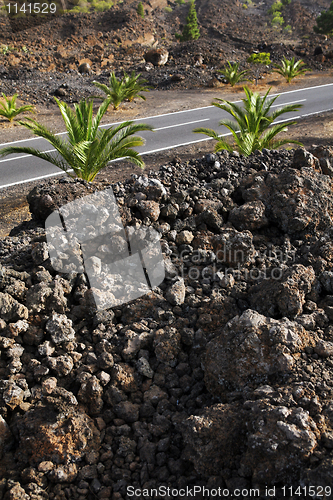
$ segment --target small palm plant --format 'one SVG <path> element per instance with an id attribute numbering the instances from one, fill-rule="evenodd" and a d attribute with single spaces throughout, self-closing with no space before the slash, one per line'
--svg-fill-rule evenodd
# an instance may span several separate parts
<path id="1" fill-rule="evenodd" d="M 249 74 L 249 70 L 239 71 L 239 63 L 232 63 L 229 61 L 227 61 L 228 66 L 226 66 L 221 70 L 217 71 L 223 74 L 224 77 L 227 81 L 232 87 L 236 84 L 244 81 L 248 81 L 249 80 L 245 77 Z"/>
<path id="2" fill-rule="evenodd" d="M 4 97 L 5 102 L 0 102 L 0 116 L 7 118 L 11 123 L 17 115 L 22 113 L 29 112 L 34 112 L 34 105 L 24 105 L 18 108 L 16 101 L 18 94 L 15 94 L 12 98 L 8 97 L 2 92 L 3 99 Z"/>
<path id="3" fill-rule="evenodd" d="M 272 71 L 278 73 L 286 78 L 287 83 L 290 83 L 292 79 L 303 74 L 310 69 L 304 68 L 305 64 L 302 60 L 295 61 L 294 56 L 290 61 L 284 56 L 281 62 L 281 65 L 275 65 L 275 69 Z"/>
<path id="4" fill-rule="evenodd" d="M 285 144 L 291 143 L 302 145 L 300 142 L 286 139 L 275 140 L 276 135 L 287 130 L 288 126 L 296 123 L 295 121 L 287 123 L 272 125 L 275 120 L 284 113 L 292 112 L 297 110 L 303 105 L 297 104 L 286 105 L 271 112 L 271 108 L 278 95 L 268 100 L 268 95 L 270 88 L 262 98 L 258 93 L 253 93 L 248 87 L 244 87 L 246 98 L 241 100 L 245 103 L 241 107 L 232 102 L 221 99 L 217 99 L 218 102 L 211 103 L 228 113 L 237 121 L 223 120 L 218 124 L 225 126 L 230 131 L 234 138 L 237 150 L 242 154 L 248 156 L 256 150 L 262 150 L 263 148 L 274 149 Z M 215 148 L 216 152 L 224 150 L 232 151 L 235 147 L 229 144 L 219 135 L 214 130 L 205 128 L 197 128 L 192 131 L 196 133 L 201 133 L 213 138 L 217 141 Z"/>
<path id="5" fill-rule="evenodd" d="M 94 81 L 94 85 L 104 92 L 109 100 L 109 102 L 113 104 L 114 109 L 117 110 L 122 102 L 126 100 L 133 101 L 137 97 L 146 100 L 146 97 L 139 92 L 149 91 L 150 87 L 146 85 L 147 80 L 139 79 L 141 74 L 135 75 L 134 70 L 129 77 L 125 72 L 123 78 L 118 80 L 113 71 L 110 75 L 109 86 L 98 82 Z M 100 96 L 96 96 L 97 98 L 101 98 Z"/>
<path id="6" fill-rule="evenodd" d="M 141 74 L 135 75 L 135 74 L 134 70 L 129 77 L 125 72 L 124 76 L 126 76 L 128 80 L 127 79 L 127 84 L 129 89 L 127 97 L 127 98 L 131 103 L 135 98 L 139 98 L 146 101 L 146 97 L 143 95 L 139 93 L 141 92 L 148 91 L 153 87 L 145 85 L 147 84 L 147 80 L 143 79 L 140 79 Z"/>
<path id="7" fill-rule="evenodd" d="M 71 109 L 66 103 L 56 99 L 67 130 L 68 140 L 62 139 L 37 121 L 29 119 L 20 123 L 30 130 L 37 136 L 44 138 L 55 148 L 57 155 L 27 147 L 15 147 L 11 146 L 3 148 L 0 152 L 0 156 L 16 153 L 26 153 L 47 161 L 58 167 L 70 175 L 71 168 L 78 178 L 88 181 L 93 181 L 98 172 L 105 167 L 109 162 L 118 158 L 126 158 L 143 169 L 144 162 L 136 151 L 131 148 L 143 145 L 144 141 L 141 137 L 133 135 L 137 132 L 147 130 L 154 130 L 150 125 L 142 124 L 133 124 L 132 120 L 101 131 L 99 127 L 101 119 L 105 113 L 109 104 L 109 99 L 105 100 L 98 109 L 95 117 L 93 117 L 93 101 L 82 100 Z"/>

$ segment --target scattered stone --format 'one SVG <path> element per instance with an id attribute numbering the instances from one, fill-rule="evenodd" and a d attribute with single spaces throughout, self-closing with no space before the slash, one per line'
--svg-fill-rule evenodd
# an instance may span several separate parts
<path id="1" fill-rule="evenodd" d="M 229 218 L 229 222 L 233 224 L 236 229 L 241 231 L 245 229 L 249 229 L 251 231 L 260 229 L 268 225 L 268 221 L 265 215 L 265 205 L 260 201 L 252 201 L 245 204 L 238 208 L 234 208 L 230 213 Z"/>
<path id="2" fill-rule="evenodd" d="M 9 321 L 14 322 L 19 320 L 28 318 L 28 309 L 17 301 L 10 295 L 8 293 L 4 293 L 0 292 L 0 312 L 1 318 L 5 321 Z"/>
<path id="3" fill-rule="evenodd" d="M 138 421 L 139 417 L 139 406 L 138 404 L 134 404 L 128 401 L 123 401 L 114 406 L 114 410 L 117 417 L 122 419 L 126 422 L 131 423 Z"/>
<path id="4" fill-rule="evenodd" d="M 178 278 L 167 291 L 166 294 L 166 298 L 170 303 L 171 304 L 175 306 L 178 305 L 178 306 L 183 304 L 185 299 L 185 295 L 186 289 L 185 285 L 184 280 L 183 278 Z"/>
<path id="5" fill-rule="evenodd" d="M 54 95 L 57 97 L 63 97 L 67 96 L 67 92 L 65 88 L 60 87 L 58 88 L 54 91 Z"/>
<path id="6" fill-rule="evenodd" d="M 78 68 L 79 73 L 84 74 L 89 74 L 91 71 L 91 67 L 89 63 L 85 62 L 81 63 Z"/>
<path id="7" fill-rule="evenodd" d="M 155 66 L 163 66 L 167 63 L 169 55 L 168 51 L 167 50 L 162 48 L 163 49 L 154 49 L 149 51 L 145 53 L 144 57 L 147 63 L 151 63 Z"/>
<path id="8" fill-rule="evenodd" d="M 193 415 L 186 420 L 183 424 L 183 434 L 185 442 L 187 445 L 183 453 L 184 458 L 190 457 L 194 465 L 197 472 L 206 476 L 219 475 L 221 470 L 234 468 L 236 464 L 236 457 L 241 451 L 246 434 L 246 430 L 244 418 L 246 414 L 240 404 L 219 404 L 211 407 L 197 415 Z"/>
<path id="9" fill-rule="evenodd" d="M 146 217 L 150 218 L 154 222 L 158 220 L 160 213 L 160 209 L 158 203 L 154 201 L 140 201 L 137 206 L 141 213 L 144 218 Z"/>
<path id="10" fill-rule="evenodd" d="M 139 373 L 144 376 L 150 379 L 153 378 L 154 372 L 151 368 L 147 359 L 146 359 L 142 357 L 138 359 L 137 364 L 137 368 Z"/>
<path id="11" fill-rule="evenodd" d="M 72 326 L 72 321 L 65 315 L 54 313 L 51 318 L 46 324 L 45 328 L 47 333 L 49 333 L 54 344 L 60 344 L 64 342 L 68 342 L 75 339 L 75 332 Z"/>

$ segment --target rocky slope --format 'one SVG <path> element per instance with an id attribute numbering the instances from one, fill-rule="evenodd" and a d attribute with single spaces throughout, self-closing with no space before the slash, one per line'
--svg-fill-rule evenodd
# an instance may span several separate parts
<path id="1" fill-rule="evenodd" d="M 30 29 L 23 29 L 22 19 L 11 25 L 7 17 L 0 17 L 1 42 L 0 59 L 0 76 L 1 88 L 7 95 L 19 90 L 21 98 L 36 104 L 54 104 L 53 96 L 57 95 L 70 103 L 97 93 L 91 82 L 96 79 L 107 84 L 110 71 L 115 70 L 120 77 L 123 71 L 140 71 L 153 87 L 163 89 L 210 87 L 223 86 L 223 77 L 218 71 L 228 60 L 241 62 L 242 68 L 247 67 L 246 59 L 255 50 L 270 52 L 274 63 L 280 62 L 282 56 L 302 58 L 310 69 L 319 70 L 331 68 L 333 53 L 332 40 L 314 34 L 313 26 L 320 11 L 329 7 L 329 0 L 322 0 L 317 3 L 293 0 L 283 11 L 285 23 L 293 28 L 291 32 L 272 27 L 268 11 L 273 1 L 257 2 L 245 2 L 246 9 L 241 1 L 197 0 L 196 4 L 201 35 L 199 41 L 178 43 L 174 33 L 181 33 L 189 6 L 161 0 L 144 3 L 146 13 L 144 20 L 136 14 L 137 2 L 129 1 L 119 4 L 104 12 L 70 13 Z M 168 58 L 163 65 L 152 65 L 144 55 L 151 49 L 159 49 L 168 51 Z M 167 5 L 172 12 L 165 12 Z"/>
<path id="2" fill-rule="evenodd" d="M 316 492 L 332 484 L 333 414 L 333 363 L 332 180 L 333 150 L 323 147 L 305 151 L 263 151 L 246 158 L 226 152 L 183 163 L 166 164 L 146 177 L 132 176 L 127 182 L 112 185 L 125 226 L 152 227 L 160 233 L 167 277 L 160 286 L 134 302 L 96 313 L 85 274 L 57 274 L 50 264 L 43 221 L 54 209 L 76 198 L 110 186 L 104 181 L 93 185 L 64 178 L 34 189 L 28 197 L 34 220 L 21 225 L 0 242 L 0 483 L 0 499 L 118 499 L 131 497 L 130 486 L 140 490 L 161 487 L 180 489 L 197 486 L 227 490 L 259 488 L 261 498 L 265 498 L 265 486 L 276 487 L 275 498 L 284 498 L 282 487 L 314 486 Z M 333 497 L 326 489 L 326 498 Z"/>

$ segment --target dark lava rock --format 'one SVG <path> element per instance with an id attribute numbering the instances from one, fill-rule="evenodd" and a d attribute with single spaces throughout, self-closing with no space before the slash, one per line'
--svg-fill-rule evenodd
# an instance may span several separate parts
<path id="1" fill-rule="evenodd" d="M 67 94 L 66 89 L 62 88 L 63 87 L 59 87 L 59 88 L 55 90 L 54 95 L 57 97 L 65 97 Z"/>
<path id="2" fill-rule="evenodd" d="M 112 187 L 127 232 L 148 228 L 158 232 L 165 265 L 165 279 L 155 288 L 128 303 L 96 311 L 89 275 L 74 268 L 62 274 L 52 267 L 44 228 L 41 223 L 51 212 L 76 199 L 110 187 L 107 180 L 92 184 L 66 178 L 50 180 L 32 190 L 28 198 L 34 218 L 0 241 L 0 475 L 0 498 L 46 498 L 125 498 L 128 486 L 153 488 L 162 483 L 181 488 L 203 483 L 213 488 L 253 488 L 286 484 L 290 486 L 331 484 L 332 480 L 330 454 L 333 447 L 333 387 L 332 368 L 333 346 L 333 306 L 332 181 L 329 175 L 333 155 L 329 148 L 313 147 L 311 151 L 261 151 L 247 157 L 222 151 L 183 163 L 179 158 L 146 176 L 135 176 Z M 104 269 L 110 255 L 125 248 L 125 240 L 115 236 L 102 243 L 96 237 L 96 227 L 114 226 L 112 216 L 106 208 L 99 213 L 97 205 L 86 205 L 83 219 L 94 242 L 92 260 L 97 286 L 116 286 Z M 155 256 L 140 249 L 142 259 Z M 131 290 L 130 278 L 125 285 Z"/>
<path id="3" fill-rule="evenodd" d="M 210 391 L 222 398 L 226 396 L 227 391 L 232 390 L 240 391 L 247 385 L 256 388 L 261 384 L 268 382 L 270 377 L 287 373 L 292 371 L 299 354 L 309 347 L 315 347 L 315 338 L 301 326 L 286 319 L 282 320 L 274 320 L 261 315 L 249 309 L 239 317 L 237 316 L 226 325 L 221 334 L 208 344 L 204 363 L 205 369 L 205 382 Z"/>
<path id="4" fill-rule="evenodd" d="M 169 55 L 168 51 L 166 49 L 160 48 L 162 49 L 154 49 L 149 51 L 145 53 L 144 57 L 146 61 L 146 62 L 151 63 L 155 66 L 163 66 L 167 63 Z"/>
<path id="5" fill-rule="evenodd" d="M 81 64 L 80 65 L 78 69 L 79 73 L 84 74 L 89 74 L 91 71 L 91 67 L 89 63 L 85 62 Z"/>

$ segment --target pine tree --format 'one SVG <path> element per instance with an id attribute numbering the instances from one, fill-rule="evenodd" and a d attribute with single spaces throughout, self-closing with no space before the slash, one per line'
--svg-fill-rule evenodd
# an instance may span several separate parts
<path id="1" fill-rule="evenodd" d="M 314 26 L 314 31 L 317 33 L 328 34 L 332 34 L 333 32 L 333 0 L 332 2 L 328 10 L 329 11 L 322 11 L 320 15 L 318 16 L 316 20 L 317 26 Z"/>
<path id="2" fill-rule="evenodd" d="M 142 2 L 139 2 L 138 6 L 137 7 L 137 14 L 143 18 L 144 18 L 144 10 Z"/>
<path id="3" fill-rule="evenodd" d="M 181 34 L 180 40 L 183 41 L 195 40 L 199 38 L 200 34 L 197 21 L 197 15 L 195 7 L 195 3 L 194 0 L 192 0 L 190 4 L 190 6 L 188 14 L 186 19 L 186 23 L 183 29 L 182 36 Z"/>

